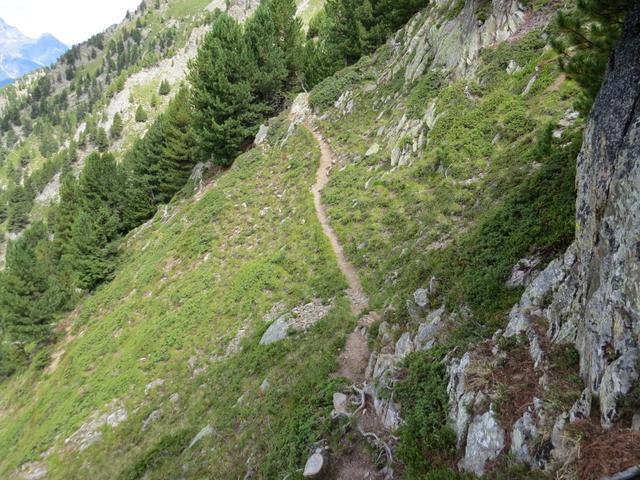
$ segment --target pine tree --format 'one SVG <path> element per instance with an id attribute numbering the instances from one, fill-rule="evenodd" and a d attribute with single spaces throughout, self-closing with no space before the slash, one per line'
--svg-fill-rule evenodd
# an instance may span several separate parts
<path id="1" fill-rule="evenodd" d="M 275 43 L 284 54 L 288 74 L 286 86 L 289 89 L 293 88 L 299 80 L 298 75 L 302 70 L 303 64 L 303 27 L 302 22 L 296 14 L 297 10 L 297 6 L 295 0 L 268 0 L 267 6 L 275 25 L 277 38 Z"/>
<path id="2" fill-rule="evenodd" d="M 325 8 L 329 18 L 329 25 L 327 33 L 327 41 L 330 52 L 345 66 L 355 63 L 367 50 L 367 29 L 361 17 L 361 12 L 366 10 L 365 6 L 371 7 L 368 0 L 362 2 L 359 0 L 327 0 Z"/>
<path id="3" fill-rule="evenodd" d="M 579 0 L 574 10 L 570 12 L 560 11 L 556 21 L 561 35 L 555 37 L 552 43 L 554 47 L 561 55 L 560 63 L 563 70 L 582 87 L 583 93 L 576 103 L 577 108 L 586 115 L 590 109 L 599 91 L 610 56 L 621 33 L 624 19 L 628 13 L 636 4 L 636 0 Z"/>
<path id="4" fill-rule="evenodd" d="M 105 206 L 95 211 L 89 211 L 85 209 L 81 209 L 76 216 L 72 228 L 72 260 L 73 268 L 77 275 L 79 286 L 90 291 L 105 280 L 111 278 L 115 267 L 115 258 L 117 251 L 116 240 L 119 220 L 116 215 Z"/>
<path id="5" fill-rule="evenodd" d="M 189 107 L 189 91 L 183 87 L 171 103 L 166 113 L 166 120 L 164 126 L 164 148 L 160 157 L 158 167 L 159 179 L 158 186 L 159 200 L 164 203 L 169 201 L 177 191 L 183 187 L 189 177 L 194 164 L 193 135 L 191 115 L 192 113 Z"/>
<path id="6" fill-rule="evenodd" d="M 123 122 L 121 114 L 119 112 L 114 115 L 112 125 L 110 131 L 110 135 L 112 139 L 120 139 L 123 129 Z"/>
<path id="7" fill-rule="evenodd" d="M 148 118 L 147 114 L 142 105 L 139 105 L 136 111 L 135 116 L 135 121 L 139 123 L 143 123 L 147 121 L 149 119 Z"/>
<path id="8" fill-rule="evenodd" d="M 106 132 L 104 128 L 100 127 L 97 131 L 96 140 L 96 146 L 100 152 L 106 152 L 109 147 L 109 139 Z"/>
<path id="9" fill-rule="evenodd" d="M 287 55 L 281 44 L 280 36 L 271 10 L 266 6 L 262 5 L 246 23 L 244 37 L 251 57 L 254 71 L 251 77 L 253 90 L 257 100 L 264 104 L 265 114 L 269 115 L 280 107 L 284 98 L 285 82 L 289 76 L 287 61 Z"/>
<path id="10" fill-rule="evenodd" d="M 159 87 L 159 92 L 158 90 L 159 95 L 164 96 L 168 95 L 171 91 L 171 87 L 168 81 L 169 80 L 163 79 Z"/>
<path id="11" fill-rule="evenodd" d="M 9 192 L 9 197 L 7 213 L 7 227 L 9 232 L 18 232 L 24 229 L 29 224 L 29 215 L 32 206 L 32 202 L 25 188 L 21 186 L 16 186 Z"/>
<path id="12" fill-rule="evenodd" d="M 5 271 L 0 279 L 0 309 L 4 324 L 4 328 L 12 341 L 18 343 L 22 349 L 33 343 L 41 344 L 49 339 L 51 334 L 51 328 L 52 306 L 47 304 L 46 295 L 49 288 L 47 269 L 47 263 L 37 255 L 37 251 L 39 243 L 46 241 L 46 230 L 41 223 L 28 230 L 19 240 L 10 243 L 7 252 Z"/>
<path id="13" fill-rule="evenodd" d="M 72 225 L 78 208 L 79 198 L 76 179 L 74 175 L 69 171 L 62 175 L 61 179 L 60 194 L 60 200 L 57 208 L 55 212 L 55 219 L 53 223 L 54 238 L 53 243 L 53 249 L 56 260 L 60 260 L 63 256 L 71 254 Z"/>
<path id="14" fill-rule="evenodd" d="M 218 14 L 214 20 L 211 31 L 207 35 L 192 65 L 189 77 L 192 85 L 192 102 L 194 109 L 194 131 L 201 158 L 205 160 L 212 158 L 215 163 L 222 165 L 230 165 L 234 159 L 257 129 L 256 124 L 261 117 L 254 101 L 250 80 L 252 71 L 250 55 L 243 39 L 242 31 L 238 23 L 226 14 Z"/>
<path id="15" fill-rule="evenodd" d="M 82 208 L 91 212 L 96 212 L 103 207 L 109 209 L 118 215 L 120 209 L 123 195 L 123 181 L 122 174 L 117 165 L 115 158 L 112 154 L 107 154 L 99 155 L 95 153 L 88 156 L 85 160 L 85 165 L 78 182 L 79 202 Z"/>

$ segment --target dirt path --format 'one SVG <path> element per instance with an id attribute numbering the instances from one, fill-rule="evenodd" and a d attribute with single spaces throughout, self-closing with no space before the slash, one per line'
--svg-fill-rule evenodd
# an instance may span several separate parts
<path id="1" fill-rule="evenodd" d="M 320 161 L 312 191 L 317 216 L 324 233 L 329 240 L 336 257 L 339 268 L 347 280 L 348 286 L 347 292 L 353 315 L 358 318 L 358 323 L 354 331 L 348 336 L 343 350 L 340 355 L 337 375 L 349 379 L 355 384 L 360 384 L 365 381 L 365 372 L 370 356 L 366 329 L 380 316 L 375 312 L 371 312 L 366 315 L 362 315 L 369 305 L 369 300 L 363 289 L 355 268 L 347 259 L 336 234 L 330 224 L 326 209 L 322 202 L 321 193 L 328 182 L 329 170 L 335 162 L 335 155 L 322 135 L 306 122 L 305 127 L 310 131 L 320 146 L 321 154 Z M 361 440 L 353 444 L 350 452 L 339 457 L 333 471 L 335 480 L 373 480 L 379 478 L 378 470 L 373 462 L 369 451 Z M 379 430 L 379 420 L 370 406 L 355 416 L 355 427 L 362 431 Z"/>
<path id="2" fill-rule="evenodd" d="M 334 154 L 322 135 L 308 125 L 306 125 L 319 144 L 321 152 L 320 164 L 316 176 L 316 181 L 312 188 L 313 197 L 317 216 L 322 226 L 324 234 L 327 236 L 335 253 L 338 265 L 347 280 L 349 288 L 347 292 L 351 305 L 352 312 L 355 316 L 359 316 L 368 306 L 368 299 L 362 287 L 356 271 L 352 264 L 346 258 L 342 245 L 340 244 L 336 234 L 329 222 L 325 207 L 322 203 L 321 197 L 321 193 L 328 182 L 328 172 L 335 160 Z"/>

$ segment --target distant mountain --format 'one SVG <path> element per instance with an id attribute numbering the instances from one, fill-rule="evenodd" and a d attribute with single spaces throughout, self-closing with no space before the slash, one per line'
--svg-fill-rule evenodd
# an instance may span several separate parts
<path id="1" fill-rule="evenodd" d="M 43 34 L 39 39 L 32 39 L 21 33 L 18 29 L 7 24 L 4 20 L 0 18 L 0 87 L 5 85 L 22 76 L 38 68 L 50 65 L 56 61 L 68 48 L 67 46 L 50 34 Z"/>

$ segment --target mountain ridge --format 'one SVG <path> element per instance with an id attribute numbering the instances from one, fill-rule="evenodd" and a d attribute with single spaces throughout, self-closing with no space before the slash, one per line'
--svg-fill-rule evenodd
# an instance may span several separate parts
<path id="1" fill-rule="evenodd" d="M 50 33 L 44 33 L 36 39 L 28 37 L 15 27 L 8 24 L 4 19 L 0 18 L 0 65 L 0 87 L 8 84 L 34 70 L 51 65 L 63 54 L 70 48 Z"/>

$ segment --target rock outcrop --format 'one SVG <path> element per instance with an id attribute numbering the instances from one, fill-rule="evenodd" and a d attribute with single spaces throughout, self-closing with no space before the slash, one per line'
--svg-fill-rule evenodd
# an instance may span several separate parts
<path id="1" fill-rule="evenodd" d="M 491 405 L 477 411 L 478 399 L 488 393 L 468 382 L 469 372 L 480 367 L 486 359 L 465 353 L 460 359 L 451 359 L 449 368 L 450 382 L 451 419 L 458 438 L 458 447 L 463 450 L 462 469 L 478 474 L 483 473 L 486 462 L 495 458 L 506 445 L 501 427 L 510 431 L 510 451 L 513 456 L 537 469 L 571 460 L 576 444 L 568 439 L 565 430 L 570 423 L 592 417 L 592 401 L 598 402 L 601 427 L 607 430 L 619 420 L 619 401 L 634 387 L 640 376 L 640 125 L 640 6 L 626 20 L 624 32 L 612 57 L 600 92 L 588 120 L 577 169 L 577 225 L 575 242 L 562 257 L 553 261 L 543 271 L 520 283 L 523 262 L 527 271 L 530 261 L 520 262 L 514 269 L 514 285 L 527 285 L 523 295 L 510 312 L 506 329 L 494 335 L 492 356 L 500 357 L 500 339 L 524 338 L 542 396 L 552 388 L 549 372 L 549 350 L 560 345 L 573 345 L 579 355 L 580 375 L 586 387 L 570 409 L 558 413 L 549 403 L 533 396 L 525 413 L 512 424 L 493 424 Z M 550 441 L 545 444 L 541 435 L 542 431 L 551 432 Z M 474 418 L 468 411 L 474 406 Z"/>

